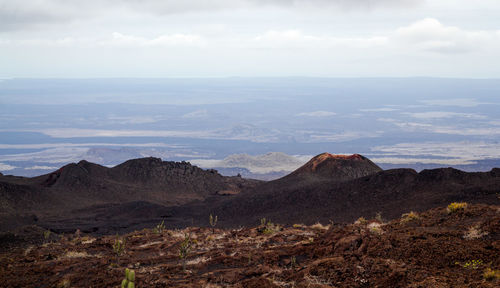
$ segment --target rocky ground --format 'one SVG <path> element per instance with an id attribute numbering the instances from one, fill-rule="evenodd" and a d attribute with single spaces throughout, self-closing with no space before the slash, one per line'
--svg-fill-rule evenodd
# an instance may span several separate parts
<path id="1" fill-rule="evenodd" d="M 309 226 L 297 224 L 290 227 L 281 227 L 268 221 L 256 227 L 228 230 L 192 227 L 180 230 L 146 229 L 123 235 L 95 237 L 78 233 L 70 235 L 50 235 L 47 231 L 42 239 L 45 243 L 34 245 L 14 245 L 7 249 L 8 239 L 2 239 L 3 250 L 0 254 L 0 287 L 119 287 L 126 267 L 134 269 L 136 274 L 135 287 L 496 287 L 500 287 L 500 206 L 470 205 L 451 212 L 445 207 L 433 209 L 423 213 L 405 215 L 401 218 L 386 223 L 381 219 L 368 220 L 360 219 L 353 224 L 343 225 L 332 223 L 328 227 L 320 224 Z M 117 243 L 124 243 L 124 249 L 118 249 Z"/>

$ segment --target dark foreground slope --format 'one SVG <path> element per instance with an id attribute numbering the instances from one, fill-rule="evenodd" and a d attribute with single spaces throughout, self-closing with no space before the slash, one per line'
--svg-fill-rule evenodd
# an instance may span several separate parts
<path id="1" fill-rule="evenodd" d="M 120 239 L 126 242 L 124 252 L 117 257 L 112 247 L 117 240 L 115 236 L 96 237 L 67 235 L 53 242 L 0 253 L 0 287 L 119 287 L 126 267 L 134 269 L 136 273 L 135 287 L 255 287 L 263 288 L 294 287 L 298 288 L 355 287 L 436 287 L 440 288 L 485 287 L 500 287 L 500 206 L 468 205 L 465 209 L 449 213 L 444 206 L 416 215 L 384 223 L 373 221 L 344 225 L 335 224 L 329 227 L 296 225 L 283 228 L 274 226 L 228 230 L 201 228 L 189 228 L 182 230 L 168 230 L 157 233 L 147 229 L 123 235 Z M 185 271 L 178 252 L 187 234 L 191 236 L 191 248 L 186 255 Z"/>

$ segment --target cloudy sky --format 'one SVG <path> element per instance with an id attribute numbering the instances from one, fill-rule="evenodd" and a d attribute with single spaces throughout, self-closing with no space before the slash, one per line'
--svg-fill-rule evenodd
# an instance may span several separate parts
<path id="1" fill-rule="evenodd" d="M 240 76 L 310 76 L 346 77 L 419 76 L 487 78 L 500 78 L 500 1 L 496 0 L 246 0 L 6 0 L 0 0 L 0 78 L 21 77 L 213 77 Z"/>

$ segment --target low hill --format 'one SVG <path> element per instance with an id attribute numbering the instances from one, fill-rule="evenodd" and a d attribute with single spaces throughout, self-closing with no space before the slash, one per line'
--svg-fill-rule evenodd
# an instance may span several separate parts
<path id="1" fill-rule="evenodd" d="M 3 226 L 9 226 L 6 219 L 20 218 L 24 215 L 34 215 L 41 218 L 51 216 L 62 219 L 78 216 L 75 212 L 76 209 L 85 209 L 101 205 L 121 204 L 139 201 L 143 201 L 153 204 L 163 206 L 181 205 L 196 200 L 202 200 L 208 197 L 219 193 L 226 194 L 238 194 L 244 187 L 256 185 L 257 181 L 243 179 L 239 177 L 225 177 L 213 170 L 204 170 L 185 162 L 170 162 L 152 157 L 130 160 L 112 168 L 102 166 L 85 161 L 69 164 L 51 173 L 37 177 L 30 178 L 7 176 L 0 176 L 0 213 Z"/>

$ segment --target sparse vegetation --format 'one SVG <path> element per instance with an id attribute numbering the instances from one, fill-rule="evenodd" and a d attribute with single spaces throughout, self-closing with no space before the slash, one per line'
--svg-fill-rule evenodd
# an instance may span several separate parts
<path id="1" fill-rule="evenodd" d="M 465 210 L 467 206 L 467 203 L 465 202 L 453 202 L 447 206 L 447 210 L 448 214 L 454 213 Z"/>
<path id="2" fill-rule="evenodd" d="M 414 287 L 497 287 L 500 282 L 500 273 L 495 248 L 495 237 L 481 237 L 469 242 L 463 239 L 469 237 L 473 239 L 487 231 L 492 234 L 500 219 L 496 206 L 469 204 L 466 212 L 459 217 L 446 216 L 446 206 L 417 214 L 421 219 L 403 227 L 398 219 L 385 224 L 370 219 L 364 226 L 339 223 L 324 233 L 315 225 L 295 225 L 278 231 L 274 230 L 277 225 L 267 219 L 256 222 L 260 226 L 235 229 L 216 229 L 192 227 L 163 231 L 163 236 L 169 233 L 169 237 L 159 237 L 153 233 L 154 227 L 124 235 L 84 236 L 78 244 L 65 239 L 50 245 L 36 245 L 26 251 L 21 249 L 0 253 L 0 268 L 13 277 L 0 277 L 0 287 L 30 287 L 39 283 L 41 273 L 46 273 L 49 286 L 62 288 L 99 286 L 106 287 L 129 287 L 130 277 L 123 276 L 125 268 L 134 269 L 136 274 L 131 285 L 145 287 L 267 287 L 268 280 L 277 287 Z M 123 253 L 116 253 L 111 247 L 115 244 L 126 249 Z M 414 219 L 415 213 L 410 212 L 402 218 Z M 265 229 L 270 227 L 275 233 L 265 236 Z M 403 278 L 394 278 L 395 275 L 407 275 Z M 51 271 L 65 271 L 57 275 Z M 426 248 L 433 253 L 422 253 Z M 41 235 L 44 230 L 39 230 L 36 235 Z M 115 255 L 121 255 L 117 262 Z M 447 237 L 434 237 L 438 234 Z M 416 274 L 428 276 L 422 278 Z"/>
<path id="3" fill-rule="evenodd" d="M 318 223 L 312 225 L 311 228 L 315 230 L 321 231 L 328 230 L 329 228 L 329 226 L 326 226 L 318 222 Z"/>
<path id="4" fill-rule="evenodd" d="M 382 217 L 382 211 L 381 213 L 380 211 L 376 213 L 375 219 L 381 223 L 385 222 L 383 218 Z"/>
<path id="5" fill-rule="evenodd" d="M 370 232 L 377 235 L 380 235 L 384 233 L 383 229 L 381 228 L 381 224 L 376 222 L 372 222 L 367 226 Z"/>
<path id="6" fill-rule="evenodd" d="M 500 280 L 500 270 L 494 270 L 490 268 L 486 268 L 484 272 L 483 273 L 483 279 L 487 281 L 495 281 Z"/>
<path id="7" fill-rule="evenodd" d="M 45 243 L 49 242 L 51 234 L 51 231 L 49 230 L 45 230 L 43 233 L 44 241 Z"/>
<path id="8" fill-rule="evenodd" d="M 165 229 L 164 220 L 162 220 L 162 222 L 156 225 L 154 229 L 153 230 L 154 233 L 158 234 L 162 234 Z"/>
<path id="9" fill-rule="evenodd" d="M 489 232 L 483 231 L 482 232 L 478 224 L 474 226 L 470 227 L 465 233 L 463 237 L 464 239 L 468 240 L 472 240 L 481 238 L 489 234 L 487 233 Z"/>
<path id="10" fill-rule="evenodd" d="M 292 227 L 296 229 L 304 229 L 305 227 L 305 225 L 303 224 L 293 224 Z"/>
<path id="11" fill-rule="evenodd" d="M 365 225 L 369 222 L 363 217 L 359 217 L 355 222 L 354 224 L 359 225 Z"/>
<path id="12" fill-rule="evenodd" d="M 124 253 L 125 249 L 125 241 L 124 239 L 120 239 L 117 235 L 113 245 L 113 251 L 117 258 L 118 258 Z"/>
<path id="13" fill-rule="evenodd" d="M 214 217 L 211 213 L 209 216 L 209 223 L 212 228 L 212 232 L 214 235 L 215 231 L 215 227 L 217 223 L 218 219 L 217 215 Z"/>
<path id="14" fill-rule="evenodd" d="M 469 260 L 471 261 L 461 262 L 455 262 L 455 264 L 460 266 L 464 268 L 470 269 L 474 269 L 475 270 L 479 268 L 483 265 L 483 261 L 481 260 Z"/>
<path id="15" fill-rule="evenodd" d="M 186 269 L 186 259 L 191 250 L 192 244 L 191 235 L 186 233 L 184 236 L 184 240 L 181 243 L 179 249 L 179 258 L 181 259 L 184 272 Z"/>
<path id="16" fill-rule="evenodd" d="M 297 265 L 296 257 L 295 256 L 291 256 L 290 261 L 290 265 L 291 269 L 294 269 Z"/>
<path id="17" fill-rule="evenodd" d="M 271 222 L 272 221 L 265 218 L 263 218 L 260 220 L 261 224 L 257 230 L 263 234 L 269 235 L 267 234 L 272 234 L 280 230 L 281 228 L 280 226 Z"/>
<path id="18" fill-rule="evenodd" d="M 127 268 L 125 270 L 125 277 L 122 281 L 121 286 L 121 288 L 135 288 L 135 271 Z"/>
<path id="19" fill-rule="evenodd" d="M 420 217 L 416 212 L 412 211 L 411 212 L 402 214 L 402 216 L 400 222 L 401 224 L 412 222 L 417 220 L 421 218 Z"/>

